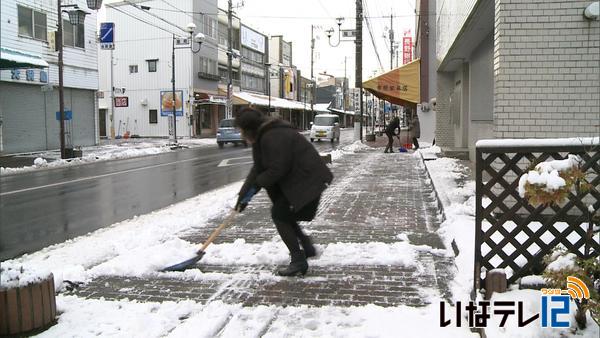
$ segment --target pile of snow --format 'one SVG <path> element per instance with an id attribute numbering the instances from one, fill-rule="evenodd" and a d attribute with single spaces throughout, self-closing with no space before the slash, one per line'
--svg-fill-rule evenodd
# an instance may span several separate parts
<path id="1" fill-rule="evenodd" d="M 444 208 L 446 219 L 440 226 L 438 232 L 443 240 L 446 247 L 451 248 L 453 240 L 459 248 L 459 255 L 454 258 L 458 270 L 455 278 L 451 283 L 454 299 L 461 302 L 467 299 L 473 284 L 473 259 L 475 251 L 474 241 L 475 235 L 475 185 L 472 180 L 460 187 L 457 182 L 462 181 L 467 177 L 468 168 L 462 165 L 459 160 L 451 158 L 439 158 L 433 161 L 426 161 L 425 163 L 432 179 L 436 190 Z"/>
<path id="2" fill-rule="evenodd" d="M 205 305 L 193 301 L 167 302 L 150 302 L 140 303 L 126 300 L 112 301 L 89 299 L 58 295 L 57 300 L 57 311 L 61 313 L 58 322 L 38 337 L 60 337 L 78 335 L 95 336 L 152 337 L 352 337 L 398 337 L 400 330 L 405 337 L 480 337 L 465 327 L 439 327 L 439 299 L 432 300 L 432 305 L 417 308 L 408 306 L 386 307 L 371 305 L 355 307 L 324 306 L 320 307 L 298 306 L 256 306 L 250 307 L 239 304 L 228 304 L 221 301 L 212 301 Z"/>
<path id="3" fill-rule="evenodd" d="M 50 270 L 54 275 L 56 287 L 59 291 L 65 279 L 72 282 L 84 282 L 101 275 L 143 276 L 153 274 L 165 267 L 188 259 L 194 256 L 198 248 L 196 243 L 189 243 L 179 238 L 179 233 L 207 226 L 215 226 L 209 221 L 221 217 L 231 209 L 242 182 L 237 182 L 154 212 L 127 220 L 74 239 L 1 263 L 2 267 L 23 265 L 32 271 L 43 271 Z"/>
<path id="4" fill-rule="evenodd" d="M 566 171 L 570 169 L 578 167 L 582 160 L 579 156 L 570 154 L 567 159 L 561 160 L 556 160 L 540 163 L 536 165 L 534 170 L 528 172 L 522 175 L 519 181 L 519 185 L 518 189 L 520 197 L 525 197 L 526 190 L 525 189 L 526 184 L 542 186 L 545 191 L 555 191 L 565 186 L 566 184 L 565 180 L 559 176 L 559 172 Z"/>
<path id="5" fill-rule="evenodd" d="M 413 155 L 416 156 L 420 156 L 420 154 L 439 154 L 441 153 L 441 149 L 440 147 L 436 145 L 430 146 L 428 147 L 423 144 L 421 144 L 421 147 L 414 152 Z"/>
<path id="6" fill-rule="evenodd" d="M 573 253 L 569 253 L 563 254 L 556 251 L 550 256 L 551 263 L 548 264 L 547 269 L 551 271 L 556 271 L 564 269 L 576 269 L 578 266 L 576 262 L 577 256 Z"/>
<path id="7" fill-rule="evenodd" d="M 543 285 L 547 284 L 543 276 L 537 275 L 528 275 L 530 276 L 525 276 L 520 279 L 520 285 L 525 286 L 535 286 Z"/>
<path id="8" fill-rule="evenodd" d="M 79 158 L 67 159 L 60 159 L 60 153 L 55 151 L 49 151 L 40 153 L 34 161 L 33 165 L 15 168 L 0 167 L 0 174 L 5 175 L 26 172 L 44 168 L 57 168 L 78 165 L 100 161 L 122 159 L 153 155 L 169 152 L 173 151 L 165 139 L 139 139 L 134 141 L 134 140 L 121 141 L 120 143 L 86 147 L 82 148 L 83 157 Z M 204 138 L 202 139 L 188 139 L 178 140 L 178 144 L 188 147 L 199 147 L 216 146 L 216 138 Z"/>
<path id="9" fill-rule="evenodd" d="M 0 287 L 5 288 L 16 288 L 39 282 L 47 278 L 52 273 L 48 269 L 43 267 L 37 268 L 32 268 L 25 265 L 8 262 L 2 262 L 0 269 Z"/>
<path id="10" fill-rule="evenodd" d="M 373 149 L 369 146 L 364 144 L 360 141 L 355 141 L 355 142 L 351 144 L 338 149 L 336 149 L 327 154 L 331 154 L 332 160 L 333 161 L 337 160 L 341 158 L 346 154 L 350 154 Z"/>

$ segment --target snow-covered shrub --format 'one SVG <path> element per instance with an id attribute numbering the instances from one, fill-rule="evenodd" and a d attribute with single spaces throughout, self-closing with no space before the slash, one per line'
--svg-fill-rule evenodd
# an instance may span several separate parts
<path id="1" fill-rule="evenodd" d="M 586 327 L 586 312 L 589 310 L 592 317 L 597 323 L 600 323 L 600 257 L 586 259 L 578 258 L 574 253 L 568 253 L 564 247 L 560 246 L 553 253 L 546 256 L 544 260 L 547 265 L 546 270 L 543 275 L 548 287 L 558 289 L 565 289 L 567 278 L 569 276 L 573 276 L 578 278 L 588 286 L 590 293 L 590 299 L 581 301 L 575 300 L 578 308 L 578 311 L 575 317 L 579 327 L 583 329 Z"/>
<path id="2" fill-rule="evenodd" d="M 534 168 L 521 176 L 519 182 L 519 195 L 528 200 L 533 206 L 556 204 L 562 203 L 567 197 L 569 193 L 574 188 L 584 192 L 590 188 L 589 184 L 585 179 L 586 174 L 580 169 L 582 159 L 578 156 L 570 154 L 567 159 L 561 160 L 556 160 L 538 163 Z"/>

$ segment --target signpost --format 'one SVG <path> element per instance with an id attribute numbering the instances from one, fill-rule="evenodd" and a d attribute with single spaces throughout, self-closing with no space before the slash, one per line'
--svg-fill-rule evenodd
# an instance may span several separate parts
<path id="1" fill-rule="evenodd" d="M 114 23 L 109 22 L 105 22 L 100 24 L 100 47 L 101 49 L 110 50 L 114 50 Z"/>
<path id="2" fill-rule="evenodd" d="M 124 96 L 120 97 L 114 97 L 114 107 L 128 107 L 128 97 Z"/>

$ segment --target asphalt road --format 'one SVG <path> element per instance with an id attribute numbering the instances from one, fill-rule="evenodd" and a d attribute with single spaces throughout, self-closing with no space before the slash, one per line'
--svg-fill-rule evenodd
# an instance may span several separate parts
<path id="1" fill-rule="evenodd" d="M 108 161 L 63 168 L 36 171 L 0 177 L 0 260 L 4 260 L 79 236 L 120 221 L 156 210 L 216 188 L 244 179 L 251 165 L 251 152 L 249 148 L 227 146 L 221 150 L 216 147 L 189 149 L 149 156 L 128 159 Z M 315 148 L 320 152 L 326 152 L 352 142 L 352 130 L 342 131 L 341 143 L 315 142 Z M 226 166 L 218 166 L 224 160 L 230 163 Z"/>

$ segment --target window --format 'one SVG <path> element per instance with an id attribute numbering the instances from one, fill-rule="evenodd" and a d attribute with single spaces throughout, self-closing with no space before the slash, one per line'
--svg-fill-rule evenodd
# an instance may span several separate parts
<path id="1" fill-rule="evenodd" d="M 254 76 L 250 74 L 242 73 L 242 87 L 246 89 L 249 89 L 262 92 L 263 90 L 264 92 L 265 84 L 265 78 L 261 77 Z"/>
<path id="2" fill-rule="evenodd" d="M 151 72 L 156 72 L 157 70 L 157 63 L 158 59 L 152 59 L 150 60 L 146 60 L 148 64 L 148 71 Z"/>
<path id="3" fill-rule="evenodd" d="M 19 35 L 29 37 L 40 40 L 47 41 L 47 18 L 45 13 L 39 11 L 35 11 L 29 8 L 18 6 L 18 29 Z"/>
<path id="4" fill-rule="evenodd" d="M 219 22 L 218 25 L 219 32 L 218 33 L 219 39 L 218 43 L 221 45 L 227 46 L 228 44 L 228 28 L 226 24 Z"/>
<path id="5" fill-rule="evenodd" d="M 205 35 L 214 39 L 218 39 L 218 21 L 215 19 L 206 15 L 203 15 L 202 19 L 203 21 L 202 25 L 203 29 L 203 32 Z"/>
<path id="6" fill-rule="evenodd" d="M 134 73 L 138 73 L 138 65 L 130 65 L 129 68 L 129 72 L 130 74 Z"/>
<path id="7" fill-rule="evenodd" d="M 218 75 L 217 70 L 217 64 L 216 60 L 209 59 L 204 57 L 200 57 L 200 66 L 199 71 L 202 73 L 214 75 Z"/>
<path id="8" fill-rule="evenodd" d="M 149 112 L 149 123 L 152 124 L 157 124 L 158 118 L 157 120 L 158 112 L 156 109 L 150 109 Z"/>
<path id="9" fill-rule="evenodd" d="M 85 33 L 84 24 L 72 25 L 68 19 L 63 19 L 63 45 L 72 47 L 85 48 Z"/>

